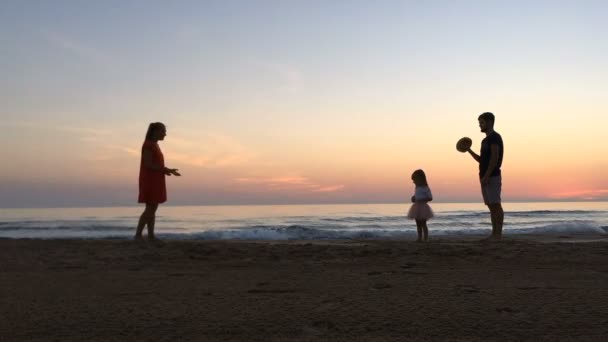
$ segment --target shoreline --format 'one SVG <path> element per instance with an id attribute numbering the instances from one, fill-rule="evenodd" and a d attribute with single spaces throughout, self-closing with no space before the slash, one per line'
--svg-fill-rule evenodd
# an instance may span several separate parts
<path id="1" fill-rule="evenodd" d="M 605 230 L 607 234 L 595 233 L 503 233 L 502 241 L 484 241 L 490 234 L 435 234 L 429 233 L 429 243 L 474 242 L 498 243 L 522 241 L 529 241 L 543 243 L 576 242 L 608 242 L 608 227 L 601 227 Z M 307 239 L 260 239 L 238 238 L 228 239 L 200 238 L 175 238 L 175 234 L 169 237 L 163 237 L 164 233 L 157 233 L 158 238 L 161 242 L 172 243 L 186 242 L 195 243 L 215 242 L 236 243 L 283 243 L 287 244 L 294 243 L 322 243 L 326 242 L 331 243 L 368 242 L 405 242 L 403 243 L 415 242 L 417 233 L 413 232 L 406 237 L 381 237 L 359 238 L 329 238 Z M 0 236 L 0 241 L 83 241 L 116 242 L 135 242 L 132 236 L 120 237 L 45 237 L 19 237 L 17 238 Z M 138 242 L 148 242 L 145 230 L 143 240 Z"/>
<path id="2" fill-rule="evenodd" d="M 608 238 L 598 235 L 593 242 L 586 236 L 543 236 L 511 237 L 499 242 L 479 242 L 483 236 L 435 239 L 427 243 L 394 239 L 257 241 L 241 240 L 166 240 L 160 244 L 122 240 L 82 240 L 0 239 L 0 292 L 2 296 L 0 308 L 0 336 L 9 341 L 108 341 L 174 340 L 235 341 L 361 341 L 392 340 L 417 341 L 501 341 L 524 340 L 534 341 L 603 340 L 608 332 Z"/>

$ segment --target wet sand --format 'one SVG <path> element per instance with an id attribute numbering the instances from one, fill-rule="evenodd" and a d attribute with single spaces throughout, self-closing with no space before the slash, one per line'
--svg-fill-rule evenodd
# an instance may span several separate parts
<path id="1" fill-rule="evenodd" d="M 474 238 L 437 239 L 427 243 L 389 240 L 261 242 L 225 241 L 168 241 L 160 245 L 143 242 L 110 240 L 0 240 L 0 341 L 167 341 L 188 340 L 211 341 L 594 341 L 603 341 L 608 335 L 608 241 L 605 237 L 543 236 L 508 237 L 501 243 L 483 243 Z"/>

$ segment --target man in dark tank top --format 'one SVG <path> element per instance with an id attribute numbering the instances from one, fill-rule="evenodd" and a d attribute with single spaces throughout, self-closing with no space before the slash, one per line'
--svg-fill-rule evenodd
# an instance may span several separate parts
<path id="1" fill-rule="evenodd" d="M 482 141 L 480 155 L 478 155 L 469 148 L 468 152 L 479 164 L 479 176 L 483 198 L 490 211 L 492 224 L 492 235 L 487 239 L 494 240 L 500 240 L 502 237 L 502 232 L 504 217 L 504 212 L 501 203 L 501 194 L 502 180 L 501 169 L 504 151 L 503 141 L 501 136 L 494 129 L 495 115 L 489 112 L 485 112 L 478 117 L 479 125 L 481 132 L 485 133 L 486 137 Z"/>

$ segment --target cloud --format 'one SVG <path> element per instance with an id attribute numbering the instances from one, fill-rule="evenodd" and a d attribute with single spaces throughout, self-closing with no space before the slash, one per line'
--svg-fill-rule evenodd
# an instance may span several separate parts
<path id="1" fill-rule="evenodd" d="M 42 122 L 36 122 L 24 121 L 22 122 L 0 122 L 0 127 L 4 126 L 5 127 L 24 128 L 39 129 L 61 131 L 67 132 L 89 137 L 107 135 L 112 132 L 109 130 L 99 129 L 95 128 L 81 127 L 65 125 L 59 125 L 49 124 Z"/>
<path id="2" fill-rule="evenodd" d="M 283 89 L 292 94 L 297 92 L 300 87 L 302 78 L 302 73 L 297 69 L 293 67 L 286 65 L 282 65 L 276 64 L 278 65 L 274 65 L 274 68 L 281 77 L 283 81 L 282 85 Z"/>
<path id="3" fill-rule="evenodd" d="M 284 190 L 282 189 L 300 190 L 312 192 L 333 192 L 338 191 L 344 188 L 344 185 L 320 185 L 306 177 L 296 176 L 279 176 L 281 177 L 258 178 L 250 178 L 244 177 L 235 179 L 235 181 L 239 183 L 263 185 L 273 190 Z"/>
<path id="4" fill-rule="evenodd" d="M 290 93 L 296 93 L 300 87 L 303 75 L 301 71 L 295 67 L 291 65 L 280 63 L 260 61 L 255 61 L 254 64 L 268 72 L 279 76 L 280 82 L 280 87 L 284 90 Z"/>
<path id="5" fill-rule="evenodd" d="M 124 148 L 123 146 L 122 150 L 127 153 L 133 155 L 139 155 L 140 151 L 141 150 L 130 148 Z"/>
<path id="6" fill-rule="evenodd" d="M 107 129 L 49 123 L 41 122 L 12 122 L 4 123 L 0 122 L 0 127 L 5 127 L 29 130 L 36 132 L 44 132 L 44 134 L 51 134 L 55 140 L 62 140 L 66 142 L 70 142 L 75 147 L 71 152 L 81 153 L 81 159 L 83 160 L 96 162 L 113 160 L 125 155 L 135 158 L 139 158 L 140 152 L 136 142 L 128 143 L 129 137 L 122 136 L 120 131 Z"/>
<path id="7" fill-rule="evenodd" d="M 334 192 L 340 190 L 344 188 L 344 185 L 332 185 L 334 186 L 330 186 L 322 187 L 312 190 L 314 192 Z"/>
<path id="8" fill-rule="evenodd" d="M 87 140 L 93 140 L 97 139 L 102 136 L 107 136 L 113 133 L 109 130 L 90 128 L 85 127 L 63 126 L 54 126 L 53 129 L 72 133 L 83 136 L 83 139 Z"/>
<path id="9" fill-rule="evenodd" d="M 205 168 L 219 168 L 230 167 L 247 163 L 251 161 L 256 157 L 255 153 L 234 138 L 225 135 L 214 133 L 196 133 L 184 131 L 177 131 L 168 137 L 163 150 L 166 151 L 167 158 L 172 164 L 177 163 L 185 164 Z"/>
<path id="10" fill-rule="evenodd" d="M 587 189 L 585 190 L 578 190 L 562 192 L 552 194 L 548 197 L 555 199 L 580 199 L 589 200 L 604 199 L 608 198 L 608 189 Z"/>
<path id="11" fill-rule="evenodd" d="M 173 131 L 164 143 L 163 150 L 170 161 L 200 167 L 217 168 L 237 165 L 245 163 L 253 159 L 256 155 L 235 139 L 225 135 L 214 133 L 196 133 L 185 131 Z M 132 156 L 139 157 L 141 141 L 128 141 L 131 137 L 120 136 L 120 132 L 113 130 L 63 125 L 48 125 L 41 123 L 24 122 L 20 123 L 7 124 L 12 126 L 59 131 L 69 133 L 78 137 L 81 142 L 92 144 L 103 150 L 117 150 Z M 108 140 L 117 143 L 107 144 Z M 0 126 L 7 125 L 0 122 Z"/>
<path id="12" fill-rule="evenodd" d="M 42 30 L 41 32 L 47 41 L 55 46 L 79 56 L 85 59 L 97 62 L 105 63 L 109 63 L 113 60 L 110 56 L 93 47 L 69 37 L 64 34 L 48 30 Z"/>
<path id="13" fill-rule="evenodd" d="M 162 144 L 162 148 L 166 162 L 172 166 L 179 167 L 186 165 L 203 168 L 215 169 L 228 168 L 252 162 L 257 158 L 257 154 L 233 137 L 217 133 L 209 133 L 187 130 L 171 130 L 168 137 Z M 43 122 L 0 122 L 0 127 L 17 128 L 24 128 L 34 130 L 43 130 L 49 132 L 60 132 L 59 134 L 55 134 L 68 141 L 75 141 L 79 144 L 79 148 L 74 150 L 86 151 L 83 160 L 96 161 L 104 161 L 123 158 L 125 156 L 136 159 L 140 157 L 142 140 L 134 139 L 129 128 L 108 129 L 56 124 L 47 124 Z"/>

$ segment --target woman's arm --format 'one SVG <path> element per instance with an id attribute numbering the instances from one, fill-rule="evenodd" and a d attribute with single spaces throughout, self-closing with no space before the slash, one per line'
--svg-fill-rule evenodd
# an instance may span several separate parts
<path id="1" fill-rule="evenodd" d="M 145 147 L 142 151 L 142 158 L 144 167 L 155 171 L 159 171 L 166 172 L 165 167 L 154 162 L 153 153 L 152 151 L 146 148 Z"/>
<path id="2" fill-rule="evenodd" d="M 181 176 L 181 175 L 178 171 L 178 169 L 173 169 L 165 168 L 165 174 L 169 176 L 173 175 L 176 176 Z"/>
<path id="3" fill-rule="evenodd" d="M 162 166 L 154 163 L 153 158 L 153 151 L 148 149 L 144 148 L 142 154 L 143 161 L 144 167 L 156 171 L 164 172 L 163 173 L 168 176 L 174 175 L 175 176 L 181 176 L 177 169 L 173 169 Z"/>

